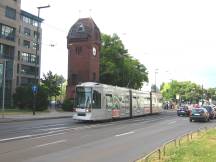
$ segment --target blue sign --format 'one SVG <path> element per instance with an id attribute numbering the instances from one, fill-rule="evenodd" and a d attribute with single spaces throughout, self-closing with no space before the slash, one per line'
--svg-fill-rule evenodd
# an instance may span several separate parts
<path id="1" fill-rule="evenodd" d="M 35 85 L 33 85 L 32 87 L 32 91 L 35 95 L 38 91 L 38 87 Z"/>

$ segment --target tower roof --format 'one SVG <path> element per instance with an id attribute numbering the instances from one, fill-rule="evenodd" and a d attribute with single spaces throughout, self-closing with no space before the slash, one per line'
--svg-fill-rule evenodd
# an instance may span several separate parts
<path id="1" fill-rule="evenodd" d="M 67 38 L 68 43 L 74 42 L 85 41 L 94 41 L 96 43 L 100 43 L 101 41 L 100 35 L 100 31 L 96 24 L 94 22 L 92 18 L 81 18 L 73 25 L 72 26 L 69 31 Z"/>

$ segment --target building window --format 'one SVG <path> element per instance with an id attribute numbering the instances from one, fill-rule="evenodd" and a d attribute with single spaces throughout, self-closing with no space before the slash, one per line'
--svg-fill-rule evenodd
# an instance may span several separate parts
<path id="1" fill-rule="evenodd" d="M 82 47 L 76 47 L 76 54 L 79 55 L 82 53 Z"/>
<path id="2" fill-rule="evenodd" d="M 30 29 L 25 27 L 24 30 L 24 35 L 29 36 L 31 35 L 31 30 Z"/>
<path id="3" fill-rule="evenodd" d="M 16 10 L 7 6 L 5 12 L 5 16 L 11 19 L 17 20 L 16 19 Z"/>
<path id="4" fill-rule="evenodd" d="M 15 28 L 11 27 L 6 25 L 0 24 L 0 37 L 8 40 L 14 41 L 15 39 Z"/>
<path id="5" fill-rule="evenodd" d="M 19 64 L 17 64 L 17 73 L 19 73 Z"/>
<path id="6" fill-rule="evenodd" d="M 37 57 L 33 54 L 22 52 L 21 57 L 21 61 L 28 63 L 32 63 L 32 64 L 36 62 L 37 61 L 38 64 L 38 56 L 36 60 L 36 58 Z"/>
<path id="7" fill-rule="evenodd" d="M 37 76 L 38 76 L 38 68 L 37 68 L 32 66 L 22 65 L 21 66 L 21 74 L 28 75 L 35 75 L 35 72 Z M 35 68 L 36 68 L 36 72 L 35 70 Z"/>
<path id="8" fill-rule="evenodd" d="M 71 84 L 74 85 L 78 83 L 78 78 L 77 74 L 72 74 L 71 77 Z"/>
<path id="9" fill-rule="evenodd" d="M 30 41 L 24 40 L 23 42 L 23 46 L 26 48 L 30 48 Z"/>
<path id="10" fill-rule="evenodd" d="M 13 59 L 14 57 L 14 51 L 15 51 L 13 46 L 11 46 L 3 44 L 0 43 L 0 57 L 8 59 Z"/>
<path id="11" fill-rule="evenodd" d="M 38 34 L 37 33 L 37 31 L 34 31 L 34 39 L 37 40 L 37 35 L 38 35 L 38 36 L 38 40 L 40 37 L 40 33 L 38 31 Z"/>
<path id="12" fill-rule="evenodd" d="M 40 27 L 40 23 L 37 21 L 25 16 L 21 16 L 23 17 L 21 18 L 23 22 L 24 22 L 33 26 L 37 27 L 39 25 Z"/>
<path id="13" fill-rule="evenodd" d="M 35 42 L 33 42 L 33 48 L 35 51 L 37 47 L 37 43 Z"/>
<path id="14" fill-rule="evenodd" d="M 18 51 L 18 60 L 20 60 L 20 51 Z"/>
<path id="15" fill-rule="evenodd" d="M 21 77 L 21 83 L 20 83 L 23 87 L 23 85 L 27 85 L 34 84 L 35 80 L 34 82 L 34 79 L 25 77 Z"/>
<path id="16" fill-rule="evenodd" d="M 78 27 L 77 31 L 80 32 L 84 32 L 85 30 L 83 24 L 80 24 Z"/>

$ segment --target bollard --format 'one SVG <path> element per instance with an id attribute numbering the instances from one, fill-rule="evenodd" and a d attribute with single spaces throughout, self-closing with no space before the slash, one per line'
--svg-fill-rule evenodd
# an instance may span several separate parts
<path id="1" fill-rule="evenodd" d="M 164 144 L 163 151 L 163 156 L 165 156 L 165 154 L 166 148 Z"/>
<path id="2" fill-rule="evenodd" d="M 158 151 L 159 155 L 159 160 L 161 160 L 161 151 L 159 147 Z"/>

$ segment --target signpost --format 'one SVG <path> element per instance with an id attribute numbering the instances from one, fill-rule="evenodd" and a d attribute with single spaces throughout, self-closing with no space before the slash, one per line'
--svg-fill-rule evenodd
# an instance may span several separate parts
<path id="1" fill-rule="evenodd" d="M 38 91 L 38 87 L 35 85 L 32 86 L 32 91 L 34 95 L 36 95 Z"/>
<path id="2" fill-rule="evenodd" d="M 32 88 L 33 96 L 34 94 L 33 101 L 33 115 L 35 115 L 36 103 L 36 96 L 38 91 L 38 87 L 35 85 L 33 85 Z"/>

